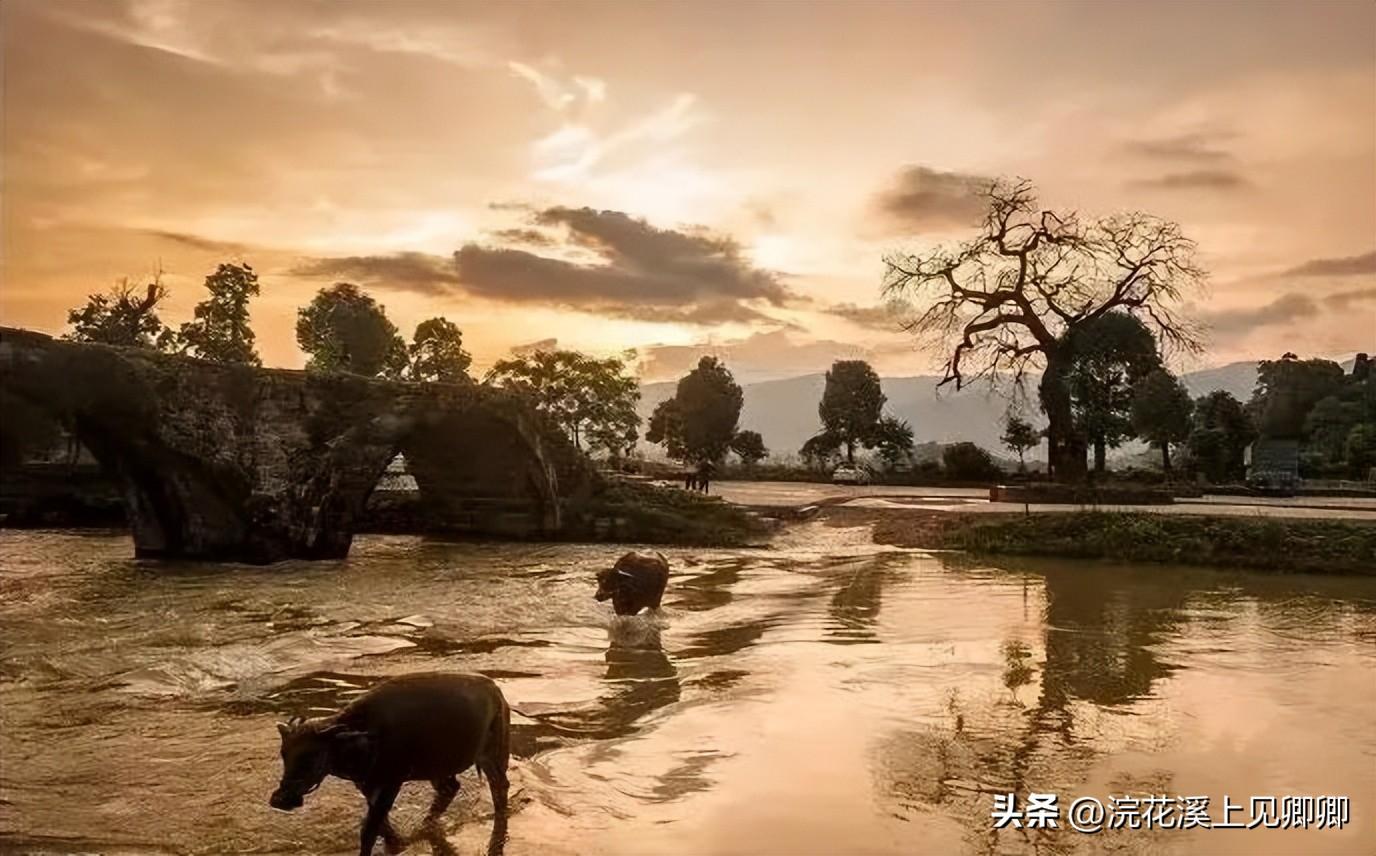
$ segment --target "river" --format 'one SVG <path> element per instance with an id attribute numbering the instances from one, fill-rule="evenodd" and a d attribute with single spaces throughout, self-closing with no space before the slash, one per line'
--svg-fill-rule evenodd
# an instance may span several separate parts
<path id="1" fill-rule="evenodd" d="M 625 549 L 609 545 L 448 543 L 411 537 L 360 537 L 347 561 L 240 567 L 136 562 L 122 533 L 0 532 L 0 850 L 25 853 L 354 853 L 362 802 L 350 785 L 331 779 L 294 814 L 271 811 L 266 801 L 280 774 L 276 720 L 331 711 L 387 675 L 438 669 L 479 671 L 496 678 L 515 707 L 512 814 L 505 839 L 492 839 L 487 789 L 468 773 L 441 835 L 413 843 L 411 852 L 556 856 L 561 854 L 1376 853 L 1376 580 L 1050 562 L 989 562 L 872 545 L 866 530 L 811 523 L 785 531 L 770 550 L 666 550 L 674 569 L 662 616 L 618 619 L 592 598 L 594 574 Z M 1223 799 L 1285 794 L 1350 796 L 1351 818 L 1342 830 L 1107 830 L 991 828 L 994 793 L 1058 793 L 1062 811 L 1075 797 L 1132 794 L 1209 795 L 1217 823 Z M 392 815 L 404 833 L 420 821 L 430 788 L 408 784 Z"/>

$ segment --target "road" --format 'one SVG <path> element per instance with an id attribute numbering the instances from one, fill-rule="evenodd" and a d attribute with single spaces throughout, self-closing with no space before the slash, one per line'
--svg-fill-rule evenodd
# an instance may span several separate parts
<path id="1" fill-rule="evenodd" d="M 798 507 L 823 503 L 848 507 L 989 513 L 1023 511 L 1023 504 L 988 501 L 988 489 L 908 486 L 850 486 L 815 483 L 722 481 L 713 483 L 711 492 L 733 503 L 759 507 Z M 1201 498 L 1179 499 L 1171 505 L 1099 505 L 1100 510 L 1129 510 L 1159 513 L 1227 515 L 1370 520 L 1376 521 L 1376 498 L 1319 497 L 1268 498 L 1207 495 Z M 1031 505 L 1030 510 L 1036 512 L 1064 511 L 1076 506 L 1058 505 Z"/>

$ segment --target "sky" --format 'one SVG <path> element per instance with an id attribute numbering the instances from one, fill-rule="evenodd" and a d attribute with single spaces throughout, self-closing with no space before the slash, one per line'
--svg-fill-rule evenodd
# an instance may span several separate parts
<path id="1" fill-rule="evenodd" d="M 0 323 L 62 333 L 67 310 L 124 276 L 141 282 L 160 269 L 171 292 L 163 320 L 186 321 L 217 262 L 248 261 L 261 273 L 262 293 L 251 310 L 265 364 L 299 368 L 295 311 L 336 280 L 364 285 L 406 334 L 436 314 L 459 323 L 478 369 L 534 342 L 607 354 L 634 348 L 645 380 L 678 376 L 703 353 L 721 354 L 744 381 L 816 372 L 837 358 L 869 358 L 885 376 L 930 373 L 944 355 L 917 351 L 881 302 L 884 253 L 922 249 L 973 235 L 981 210 L 972 190 L 992 177 L 1027 177 L 1048 207 L 1099 215 L 1138 209 L 1180 222 L 1210 273 L 1209 288 L 1190 297 L 1186 313 L 1208 327 L 1208 349 L 1181 370 L 1295 352 L 1338 357 L 1376 349 L 1376 10 L 1371 2 L 1074 3 L 818 2 L 578 3 L 320 2 L 313 0 L 3 0 Z"/>

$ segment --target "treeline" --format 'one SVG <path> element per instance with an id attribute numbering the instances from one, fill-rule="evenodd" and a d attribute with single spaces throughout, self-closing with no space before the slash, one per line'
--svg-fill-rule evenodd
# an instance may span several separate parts
<path id="1" fill-rule="evenodd" d="M 446 317 L 433 317 L 418 324 L 409 344 L 387 315 L 385 307 L 354 283 L 338 283 L 320 290 L 306 307 L 299 308 L 295 329 L 297 344 L 307 357 L 306 370 L 316 372 L 339 372 L 420 383 L 474 383 L 471 354 L 465 350 L 461 328 Z M 69 340 L 179 353 L 212 361 L 257 366 L 261 364 L 249 318 L 249 301 L 261 292 L 257 274 L 247 263 L 225 263 L 204 279 L 208 297 L 195 307 L 193 320 L 172 329 L 157 314 L 169 294 L 159 275 L 141 290 L 122 280 L 105 293 L 91 295 L 84 305 L 68 312 Z M 639 437 L 639 383 L 632 371 L 635 352 L 601 359 L 572 350 L 535 350 L 498 361 L 480 382 L 517 391 L 565 431 L 576 447 L 617 459 L 629 455 Z"/>
<path id="2" fill-rule="evenodd" d="M 1157 333 L 1134 313 L 1107 308 L 1074 320 L 1057 341 L 1054 371 L 1043 376 L 1039 386 L 1043 413 L 1060 413 L 1060 445 L 1092 458 L 1094 471 L 1106 470 L 1106 451 L 1136 438 L 1159 450 L 1163 470 L 1185 469 L 1220 484 L 1245 478 L 1245 449 L 1258 438 L 1298 441 L 1302 475 L 1365 478 L 1376 465 L 1376 373 L 1364 354 L 1349 375 L 1334 361 L 1286 356 L 1260 363 L 1256 390 L 1246 404 L 1223 390 L 1194 399 L 1166 367 Z M 415 382 L 475 383 L 460 326 L 441 316 L 420 322 L 408 343 L 380 305 L 356 284 L 338 283 L 320 290 L 298 313 L 295 333 L 309 371 L 341 372 Z M 68 313 L 68 339 L 186 354 L 220 362 L 259 366 L 248 303 L 260 293 L 258 275 L 248 263 L 223 263 L 205 279 L 206 298 L 195 306 L 192 319 L 173 329 L 157 313 L 168 295 L 159 275 L 140 289 L 124 280 Z M 576 447 L 616 463 L 631 455 L 640 436 L 639 383 L 634 371 L 635 351 L 603 359 L 571 350 L 546 349 L 498 360 L 480 381 L 522 393 L 566 433 Z M 830 367 L 818 406 L 819 430 L 799 451 L 806 468 L 826 473 L 842 462 L 854 467 L 858 450 L 868 450 L 885 471 L 902 471 L 915 466 L 912 425 L 885 412 L 886 401 L 877 373 L 863 360 L 843 360 Z M 654 409 L 645 439 L 662 446 L 669 457 L 689 465 L 718 464 L 734 454 L 749 470 L 770 455 L 759 433 L 739 428 L 744 395 L 724 363 L 706 356 L 678 382 L 674 395 Z M 943 468 L 972 480 L 997 477 L 998 468 L 988 452 L 970 443 L 957 443 L 943 451 Z M 1005 416 L 1003 442 L 1022 462 L 1047 434 L 1015 410 Z M 18 447 L 42 447 L 29 426 L 44 421 L 8 399 L 11 424 L 23 427 L 24 443 L 7 435 L 6 460 L 12 460 Z"/>

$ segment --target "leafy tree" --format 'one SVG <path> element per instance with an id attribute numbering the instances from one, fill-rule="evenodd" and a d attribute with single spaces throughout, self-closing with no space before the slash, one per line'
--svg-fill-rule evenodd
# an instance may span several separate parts
<path id="1" fill-rule="evenodd" d="M 1027 450 L 1034 448 L 1040 444 L 1042 433 L 1029 422 L 1016 415 L 1008 414 L 1005 419 L 1004 428 L 1001 440 L 1005 447 L 1016 453 L 1019 459 L 1019 472 L 1025 472 L 1025 454 Z"/>
<path id="2" fill-rule="evenodd" d="M 1231 478 L 1240 478 L 1243 474 L 1245 449 L 1256 437 L 1256 432 L 1248 412 L 1236 398 L 1226 391 L 1216 391 L 1196 400 L 1187 444 L 1197 468 L 1213 482 L 1223 482 Z"/>
<path id="3" fill-rule="evenodd" d="M 1364 422 L 1353 427 L 1346 440 L 1346 459 L 1352 475 L 1356 478 L 1366 478 L 1376 466 L 1376 422 Z"/>
<path id="4" fill-rule="evenodd" d="M 1138 381 L 1133 390 L 1131 409 L 1131 420 L 1137 435 L 1161 449 L 1163 469 L 1167 474 L 1171 471 L 1170 446 L 1188 440 L 1192 426 L 1191 419 L 1194 403 L 1188 391 L 1180 381 L 1166 369 L 1162 368 L 1153 371 Z"/>
<path id="5" fill-rule="evenodd" d="M 998 479 L 1002 474 L 989 453 L 972 442 L 958 442 L 944 448 L 942 454 L 942 466 L 949 478 L 960 481 L 988 481 Z"/>
<path id="6" fill-rule="evenodd" d="M 746 467 L 752 467 L 768 455 L 768 451 L 764 444 L 762 436 L 759 432 L 751 430 L 743 430 L 736 434 L 731 443 L 731 449 L 741 460 Z"/>
<path id="7" fill-rule="evenodd" d="M 682 424 L 682 411 L 678 402 L 674 397 L 659 403 L 652 413 L 646 432 L 646 440 L 651 443 L 663 445 L 669 458 L 679 461 L 687 461 L 690 455 L 685 442 Z"/>
<path id="8" fill-rule="evenodd" d="M 1258 429 L 1263 436 L 1271 438 L 1299 438 L 1303 436 L 1306 416 L 1318 401 L 1337 392 L 1343 386 L 1344 374 L 1341 366 L 1331 360 L 1319 359 L 1300 360 L 1294 353 L 1287 353 L 1278 360 L 1263 361 L 1259 364 L 1257 385 L 1249 406 Z"/>
<path id="9" fill-rule="evenodd" d="M 83 307 L 69 311 L 67 320 L 73 329 L 64 337 L 72 341 L 170 351 L 176 348 L 176 334 L 159 319 L 157 309 L 169 294 L 158 273 L 141 292 L 126 279 L 119 280 L 106 294 L 91 294 Z"/>
<path id="10" fill-rule="evenodd" d="M 309 305 L 299 310 L 296 331 L 298 345 L 309 357 L 307 369 L 316 371 L 345 372 L 367 376 L 399 377 L 405 368 L 407 357 L 405 344 L 396 327 L 386 316 L 385 309 L 356 285 L 349 283 L 338 283 L 320 290 Z"/>
<path id="11" fill-rule="evenodd" d="M 888 470 L 893 470 L 910 457 L 913 450 L 914 431 L 906 420 L 889 416 L 880 418 L 873 431 L 872 445 Z"/>
<path id="12" fill-rule="evenodd" d="M 409 364 L 407 370 L 408 380 L 427 382 L 458 383 L 470 381 L 468 370 L 472 361 L 471 355 L 463 349 L 462 333 L 456 324 L 442 317 L 435 317 L 422 322 L 417 326 L 412 343 L 408 349 Z"/>
<path id="13" fill-rule="evenodd" d="M 808 467 L 815 470 L 823 470 L 830 469 L 839 458 L 839 452 L 841 444 L 839 438 L 826 432 L 822 431 L 807 440 L 800 449 L 800 456 Z"/>
<path id="14" fill-rule="evenodd" d="M 651 442 L 663 444 L 668 454 L 675 459 L 695 463 L 719 461 L 727 452 L 737 432 L 737 425 L 743 402 L 743 393 L 728 369 L 716 357 L 703 356 L 696 368 L 679 381 L 674 397 L 660 403 L 652 416 L 647 438 Z"/>
<path id="15" fill-rule="evenodd" d="M 825 432 L 839 439 L 841 446 L 845 448 L 847 463 L 854 465 L 854 453 L 856 445 L 873 446 L 875 430 L 880 420 L 886 398 L 882 392 L 879 377 L 867 362 L 859 360 L 836 361 L 826 375 L 825 387 L 819 406 L 819 413 Z"/>
<path id="16" fill-rule="evenodd" d="M 980 234 L 961 244 L 915 255 L 897 254 L 885 258 L 884 291 L 887 297 L 909 298 L 917 312 L 907 325 L 923 345 L 940 347 L 948 354 L 941 383 L 954 383 L 958 389 L 970 380 L 1010 378 L 1019 387 L 1032 369 L 1043 368 L 1039 400 L 1048 420 L 1049 461 L 1055 476 L 1064 480 L 1082 479 L 1086 473 L 1086 438 L 1077 431 L 1067 378 L 1072 362 L 1068 345 L 1081 327 L 1113 311 L 1129 312 L 1151 325 L 1159 340 L 1172 347 L 1196 350 L 1201 346 L 1193 329 L 1176 315 L 1177 306 L 1205 274 L 1195 260 L 1195 244 L 1173 223 L 1135 212 L 1086 221 L 1073 212 L 1042 210 L 1030 182 L 994 182 L 988 189 L 989 210 Z"/>
<path id="17" fill-rule="evenodd" d="M 1309 447 L 1331 463 L 1342 462 L 1346 453 L 1346 442 L 1352 429 L 1362 422 L 1363 411 L 1362 402 L 1355 400 L 1347 400 L 1341 395 L 1331 395 L 1318 401 L 1305 417 L 1304 431 Z"/>
<path id="18" fill-rule="evenodd" d="M 249 264 L 222 264 L 205 279 L 205 286 L 211 297 L 195 306 L 194 320 L 184 323 L 180 330 L 180 342 L 183 348 L 195 356 L 213 361 L 257 366 L 261 364 L 254 347 L 255 336 L 250 326 L 248 303 L 260 290 L 257 274 Z"/>
<path id="19" fill-rule="evenodd" d="M 638 436 L 639 418 L 635 409 L 641 395 L 636 377 L 628 373 L 628 363 L 634 353 L 601 359 L 572 350 L 539 350 L 497 362 L 488 373 L 485 382 L 514 390 L 528 397 L 536 407 L 562 428 L 577 448 L 604 451 L 610 458 L 619 458 L 630 450 Z"/>
<path id="20" fill-rule="evenodd" d="M 1139 379 L 1160 366 L 1155 337 L 1141 320 L 1127 312 L 1113 311 L 1086 321 L 1069 333 L 1064 346 L 1069 354 L 1070 365 L 1066 378 L 1077 431 L 1085 435 L 1094 449 L 1094 470 L 1101 474 L 1105 468 L 1107 447 L 1117 447 L 1134 433 L 1131 419 L 1132 385 Z"/>

